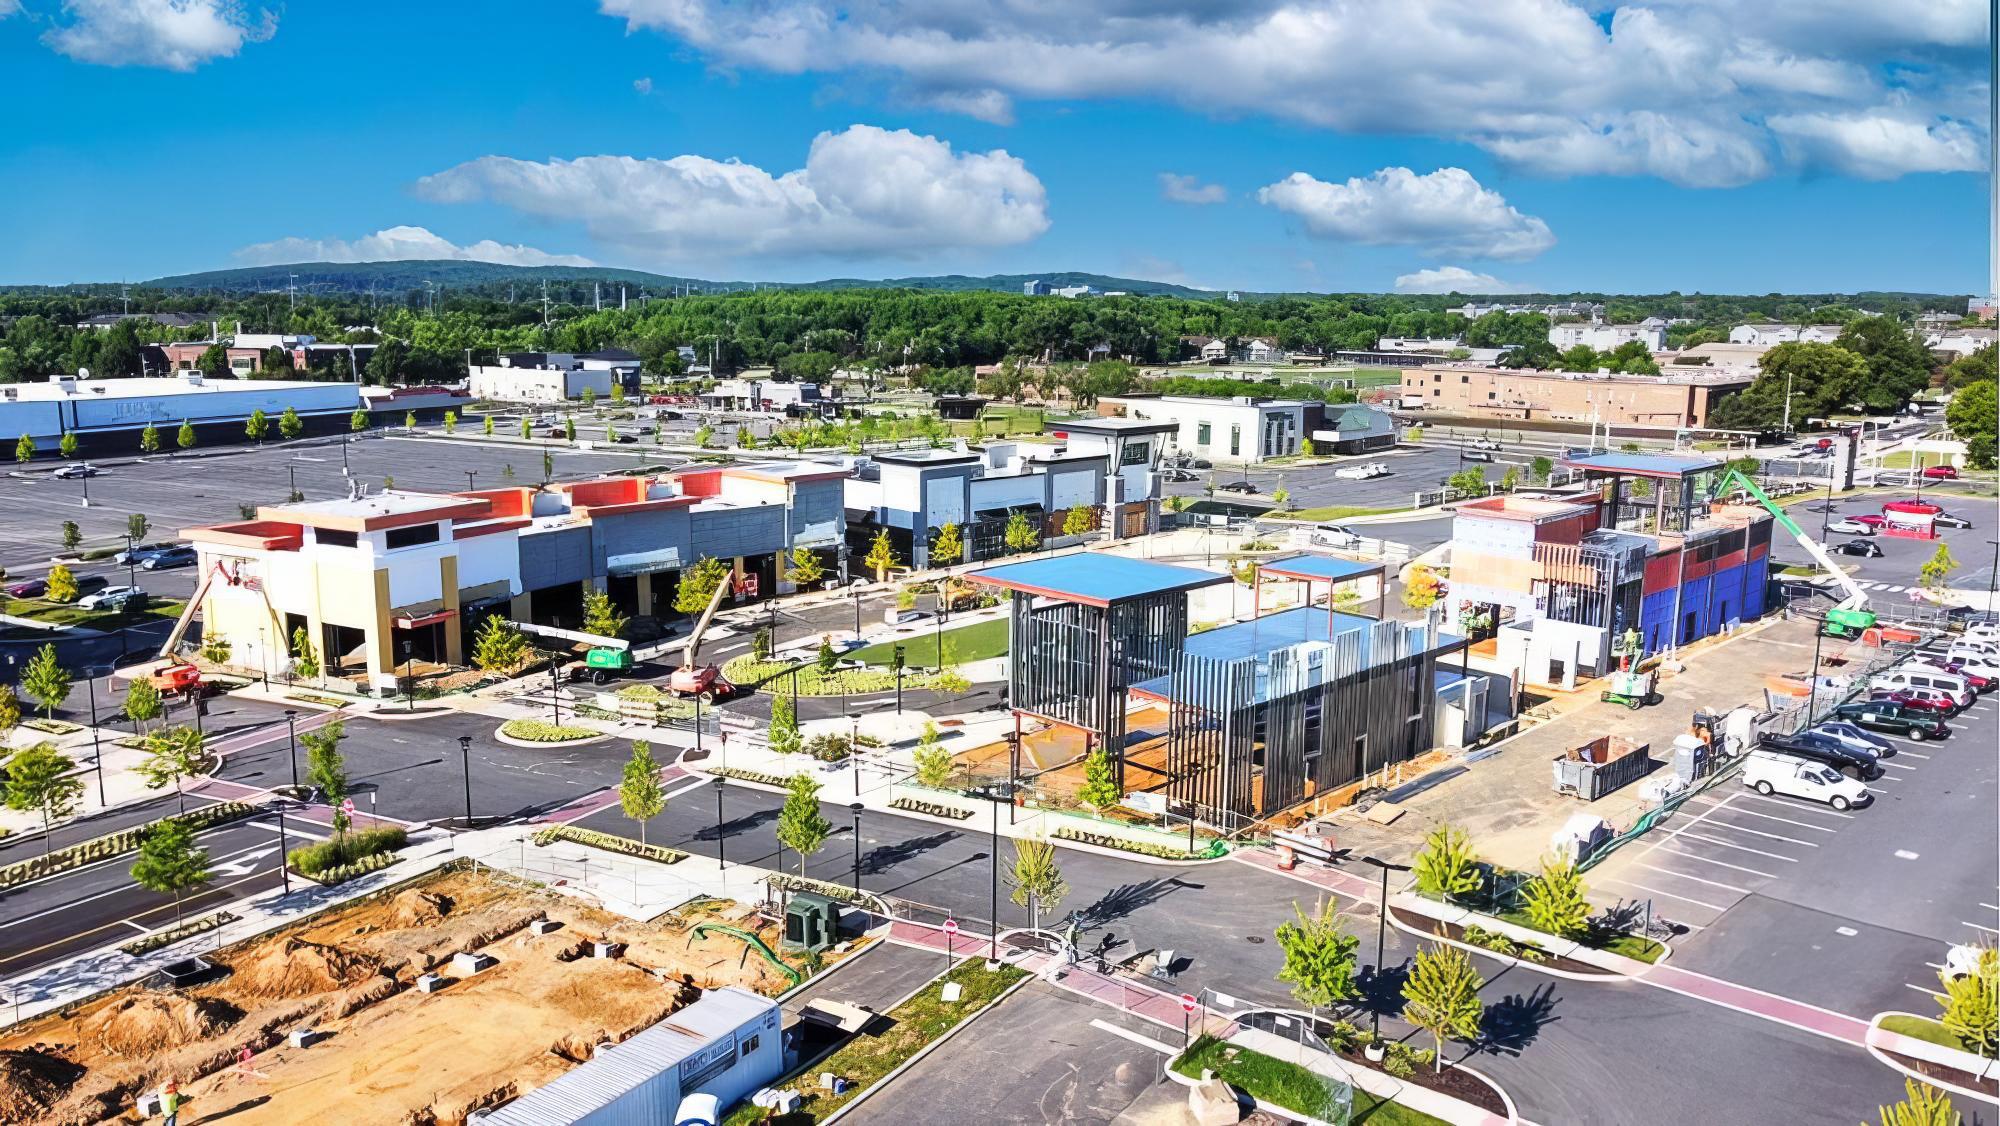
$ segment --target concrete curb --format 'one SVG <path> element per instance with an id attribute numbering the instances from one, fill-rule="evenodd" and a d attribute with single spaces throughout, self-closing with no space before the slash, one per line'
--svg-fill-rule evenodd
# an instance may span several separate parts
<path id="1" fill-rule="evenodd" d="M 1919 1073 L 1888 1057 L 1885 1052 L 1893 1052 L 1960 1071 L 1979 1079 L 2000 1080 L 2000 1061 L 1960 1049 L 1954 1049 L 1882 1028 L 1881 1021 L 1890 1016 L 1905 1016 L 1928 1020 L 1918 1015 L 1899 1011 L 1884 1011 L 1874 1015 L 1865 1034 L 1864 1046 L 1876 1060 L 1910 1078 L 1977 1100 L 2000 1104 L 2000 1096 L 1972 1090 Z"/>
<path id="2" fill-rule="evenodd" d="M 1672 948 L 1663 945 L 1663 954 L 1657 962 L 1649 963 L 1585 946 L 1575 941 L 1562 939 L 1467 909 L 1442 904 L 1408 892 L 1393 893 L 1387 906 L 1402 909 L 1440 921 L 1465 926 L 1474 925 L 1517 941 L 1531 943 L 1556 957 L 1566 958 L 1606 970 L 1606 974 L 1583 974 L 1513 957 L 1460 941 L 1421 932 L 1398 921 L 1392 913 L 1389 917 L 1390 925 L 1404 932 L 1425 937 L 1524 968 L 1572 980 L 1603 981 L 1609 977 L 1636 978 L 1647 970 L 1667 963 Z"/>
<path id="3" fill-rule="evenodd" d="M 956 1024 L 860 1092 L 851 1100 L 825 1119 L 822 1126 L 829 1126 L 842 1118 L 873 1095 L 887 1087 L 904 1072 L 913 1067 L 933 1051 L 1003 1003 L 1017 991 L 1039 978 L 1033 973 L 1026 975 L 992 999 L 989 1003 Z M 928 981 L 918 991 L 932 983 Z"/>
<path id="4" fill-rule="evenodd" d="M 491 735 L 495 740 L 505 745 L 527 749 L 556 749 L 582 746 L 614 738 L 612 734 L 601 733 L 585 738 L 554 741 L 529 740 L 508 736 L 496 727 Z"/>

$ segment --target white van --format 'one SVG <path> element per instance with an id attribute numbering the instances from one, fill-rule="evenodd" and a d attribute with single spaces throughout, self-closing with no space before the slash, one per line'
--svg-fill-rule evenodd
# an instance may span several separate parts
<path id="1" fill-rule="evenodd" d="M 1967 681 L 1956 674 L 1918 664 L 1913 664 L 1892 669 L 1873 678 L 1870 687 L 1875 690 L 1899 691 L 1918 688 L 1936 690 L 1948 697 L 1957 708 L 1965 708 L 1975 701 L 1976 694 Z"/>
<path id="2" fill-rule="evenodd" d="M 1872 796 L 1865 784 L 1817 762 L 1794 756 L 1770 751 L 1753 751 L 1745 759 L 1740 781 L 1762 795 L 1783 794 L 1827 803 L 1836 810 L 1867 806 L 1872 800 Z"/>

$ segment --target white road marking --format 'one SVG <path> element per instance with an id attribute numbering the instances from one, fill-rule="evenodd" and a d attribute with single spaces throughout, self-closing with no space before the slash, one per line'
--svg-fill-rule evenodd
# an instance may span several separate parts
<path id="1" fill-rule="evenodd" d="M 1911 860 L 1915 860 L 1919 858 L 1919 853 L 1910 850 L 1902 849 L 1895 850 L 1894 856 L 1900 859 Z"/>
<path id="2" fill-rule="evenodd" d="M 1796 800 L 1782 799 L 1774 796 L 1768 797 L 1753 793 L 1746 793 L 1739 796 L 1755 801 L 1782 806 L 1796 813 L 1828 816 L 1843 819 L 1853 819 L 1855 815 L 1824 808 L 1800 805 Z"/>
<path id="3" fill-rule="evenodd" d="M 1887 769 L 1891 769 L 1909 771 L 1913 771 L 1917 769 L 1914 765 L 1903 764 L 1894 762 L 1883 761 L 1879 764 Z"/>
<path id="4" fill-rule="evenodd" d="M 1840 926 L 1836 928 L 1836 933 L 1846 937 L 1850 937 L 1858 935 L 1858 930 L 1854 928 L 1846 926 Z"/>
<path id="5" fill-rule="evenodd" d="M 1709 821 L 1705 828 L 1714 829 L 1726 829 L 1732 831 L 1800 845 L 1807 847 L 1820 847 L 1816 843 L 1771 832 L 1735 825 L 1727 822 Z"/>
<path id="6" fill-rule="evenodd" d="M 1822 826 L 1739 807 L 1731 811 L 1737 813 L 1764 818 L 1803 828 L 1831 833 L 1838 831 L 1838 827 Z M 1717 821 L 1710 824 L 1732 827 L 1728 822 Z"/>
<path id="7" fill-rule="evenodd" d="M 1905 750 L 1896 752 L 1898 757 L 1906 757 L 1915 758 L 1928 761 L 1932 756 L 1928 754 Z"/>
<path id="8" fill-rule="evenodd" d="M 1640 861 L 1636 862 L 1637 866 L 1666 874 L 1674 877 L 1728 890 L 1744 895 L 1752 894 L 1750 890 L 1718 881 L 1692 876 L 1669 869 L 1663 868 Z"/>
<path id="9" fill-rule="evenodd" d="M 1758 876 L 1774 879 L 1778 878 L 1775 874 L 1764 872 L 1725 862 L 1690 852 L 1682 852 L 1678 850 L 1671 850 L 1670 854 Z"/>
<path id="10" fill-rule="evenodd" d="M 2000 928 L 1985 925 L 1966 921 L 1962 921 L 1962 924 L 1975 929 L 1991 933 L 2000 934 Z"/>
<path id="11" fill-rule="evenodd" d="M 1640 882 L 1615 876 L 1608 876 L 1604 878 L 1633 887 L 1640 888 L 1652 893 L 1683 901 L 1720 913 L 1725 912 L 1726 907 L 1711 904 L 1682 895 L 1662 890 Z"/>
<path id="12" fill-rule="evenodd" d="M 1687 834 L 1691 839 L 1700 840 L 1723 847 L 1733 849 L 1787 862 L 1796 863 L 1798 859 L 1774 853 L 1695 834 Z"/>
<path id="13" fill-rule="evenodd" d="M 1938 991 L 1921 986 L 1909 983 L 1905 983 L 1905 987 L 1942 999 L 1945 995 Z"/>

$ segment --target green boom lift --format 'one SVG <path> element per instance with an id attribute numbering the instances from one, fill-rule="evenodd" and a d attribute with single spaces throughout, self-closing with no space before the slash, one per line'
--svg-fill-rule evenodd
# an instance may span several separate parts
<path id="1" fill-rule="evenodd" d="M 1725 496 L 1736 491 L 1746 493 L 1764 507 L 1800 544 L 1814 561 L 1840 584 L 1847 597 L 1827 611 L 1820 629 L 1822 636 L 1847 639 L 1856 637 L 1877 623 L 1877 615 L 1866 608 L 1867 596 L 1861 587 L 1833 558 L 1820 543 L 1809 535 L 1778 505 L 1771 500 L 1755 483 L 1740 471 L 1731 469 L 1717 484 L 1713 496 Z"/>

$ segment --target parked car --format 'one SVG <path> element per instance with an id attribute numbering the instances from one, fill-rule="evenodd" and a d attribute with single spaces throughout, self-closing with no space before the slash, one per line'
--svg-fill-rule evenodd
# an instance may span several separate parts
<path id="1" fill-rule="evenodd" d="M 121 566 L 142 564 L 154 554 L 167 549 L 175 545 L 163 544 L 142 545 L 115 553 L 112 557 L 112 562 Z"/>
<path id="2" fill-rule="evenodd" d="M 85 610 L 113 610 L 122 608 L 130 601 L 145 599 L 146 592 L 137 586 L 108 586 L 95 593 L 79 598 L 76 606 Z"/>
<path id="3" fill-rule="evenodd" d="M 47 579 L 33 579 L 7 585 L 5 591 L 9 596 L 17 598 L 38 598 L 46 594 L 47 588 Z"/>
<path id="4" fill-rule="evenodd" d="M 175 546 L 154 553 L 139 564 L 142 569 L 156 570 L 193 565 L 197 560 L 197 552 L 190 546 Z"/>
<path id="5" fill-rule="evenodd" d="M 1876 755 L 1851 749 L 1833 740 L 1808 733 L 1787 735 L 1765 732 L 1758 736 L 1758 748 L 1810 760 L 1865 782 L 1879 778 L 1884 771 Z"/>
<path id="6" fill-rule="evenodd" d="M 1245 494 L 1253 494 L 1259 492 L 1258 487 L 1246 480 L 1223 483 L 1218 488 L 1223 491 Z"/>
<path id="7" fill-rule="evenodd" d="M 87 478 L 100 475 L 101 471 L 89 463 L 75 463 L 65 465 L 51 471 L 51 476 L 62 479 L 70 479 Z"/>
<path id="8" fill-rule="evenodd" d="M 1863 783 L 1846 777 L 1818 762 L 1786 754 L 1757 750 L 1746 757 L 1741 776 L 1742 783 L 1763 795 L 1783 794 L 1826 803 L 1837 811 L 1869 805 L 1872 795 Z"/>
<path id="9" fill-rule="evenodd" d="M 1963 679 L 1976 692 L 1990 691 L 1996 683 L 2000 683 L 2000 668 L 1983 663 L 1966 661 L 1951 661 L 1942 657 L 1928 655 L 1914 659 L 1910 665 L 1935 669 Z"/>
<path id="10" fill-rule="evenodd" d="M 1938 526 L 1962 529 L 1972 528 L 1972 523 L 1968 519 L 1949 512 L 1941 511 L 1933 515 L 1933 523 Z"/>
<path id="11" fill-rule="evenodd" d="M 1844 518 L 1827 524 L 1827 531 L 1845 534 L 1862 535 L 1876 535 L 1878 530 L 1876 525 L 1882 522 L 1877 518 L 1873 524 L 1864 522 L 1858 518 Z"/>
<path id="12" fill-rule="evenodd" d="M 1334 476 L 1341 479 L 1356 480 L 1373 479 L 1390 475 L 1392 470 L 1378 461 L 1341 467 L 1335 471 Z"/>
<path id="13" fill-rule="evenodd" d="M 1878 758 L 1891 757 L 1897 752 L 1893 742 L 1865 730 L 1853 723 L 1837 720 L 1823 722 L 1811 729 L 1811 733 L 1829 739 L 1856 750 L 1875 754 Z"/>
<path id="14" fill-rule="evenodd" d="M 1310 535 L 1311 544 L 1345 550 L 1351 550 L 1358 547 L 1362 537 L 1351 529 L 1341 525 L 1329 523 L 1317 525 Z"/>
<path id="15" fill-rule="evenodd" d="M 1941 506 L 1920 497 L 1911 497 L 1888 502 L 1883 506 L 1885 512 L 1893 510 L 1908 513 L 1933 516 L 1944 511 Z"/>
<path id="16" fill-rule="evenodd" d="M 1172 482 L 1191 482 L 1197 480 L 1198 475 L 1190 470 L 1174 467 L 1167 467 L 1160 470 L 1160 475 L 1164 480 Z"/>
<path id="17" fill-rule="evenodd" d="M 1499 443 L 1489 438 L 1481 437 L 1473 440 L 1470 444 L 1471 448 L 1488 451 L 1499 451 L 1501 447 Z"/>
<path id="18" fill-rule="evenodd" d="M 1912 711 L 1927 712 L 1943 718 L 1953 715 L 1957 709 L 1951 699 L 1941 692 L 1927 689 L 1904 689 L 1900 690 L 1877 690 L 1870 693 L 1868 700 L 1893 703 Z"/>
<path id="19" fill-rule="evenodd" d="M 1832 546 L 1829 550 L 1834 554 L 1872 558 L 1880 557 L 1884 554 L 1880 545 L 1865 539 L 1853 539 Z"/>
<path id="20" fill-rule="evenodd" d="M 1930 480 L 1959 480 L 1959 472 L 1955 467 L 1948 465 L 1933 465 L 1923 469 L 1922 476 Z"/>
<path id="21" fill-rule="evenodd" d="M 1866 699 L 1849 702 L 1836 707 L 1833 714 L 1835 718 L 1872 730 L 1905 736 L 1916 742 L 1944 738 L 1950 734 L 1950 727 L 1935 714 L 1905 708 L 1887 699 Z"/>

